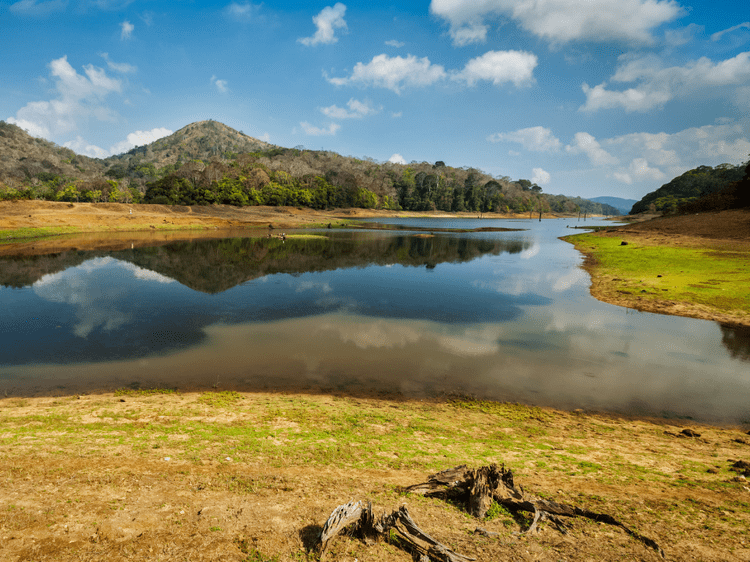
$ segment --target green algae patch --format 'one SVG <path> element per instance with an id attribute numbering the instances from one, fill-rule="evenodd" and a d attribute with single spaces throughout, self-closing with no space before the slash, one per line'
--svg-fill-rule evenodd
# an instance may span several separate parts
<path id="1" fill-rule="evenodd" d="M 679 303 L 711 308 L 721 313 L 733 313 L 741 316 L 750 314 L 750 269 L 747 265 L 750 253 L 738 250 L 729 243 L 725 247 L 717 246 L 668 245 L 649 243 L 633 236 L 604 236 L 597 234 L 580 234 L 563 238 L 589 257 L 586 266 L 594 277 L 595 285 L 597 280 L 608 286 L 600 288 L 602 294 L 614 294 L 626 299 L 637 300 L 641 303 L 658 302 L 673 305 Z"/>

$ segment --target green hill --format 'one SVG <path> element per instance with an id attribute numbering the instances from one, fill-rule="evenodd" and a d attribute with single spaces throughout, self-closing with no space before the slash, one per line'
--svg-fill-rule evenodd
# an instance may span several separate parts
<path id="1" fill-rule="evenodd" d="M 703 166 L 690 170 L 675 178 L 655 191 L 648 194 L 632 206 L 631 214 L 646 212 L 675 213 L 680 206 L 697 200 L 703 197 L 722 191 L 733 183 L 741 180 L 745 174 L 745 164 L 734 166 L 730 164 L 722 164 L 713 168 L 709 166 Z"/>
<path id="2" fill-rule="evenodd" d="M 63 201 L 132 202 L 192 205 L 215 204 L 293 206 L 321 208 L 346 207 L 510 213 L 560 213 L 617 214 L 605 205 L 576 197 L 542 194 L 542 188 L 525 179 L 513 180 L 508 176 L 494 177 L 474 168 L 449 166 L 442 161 L 399 164 L 341 155 L 332 152 L 307 150 L 303 147 L 282 148 L 248 136 L 221 123 L 209 120 L 190 124 L 171 135 L 121 154 L 102 159 L 88 158 L 44 140 L 34 138 L 15 125 L 0 122 L 0 199 L 29 198 Z"/>

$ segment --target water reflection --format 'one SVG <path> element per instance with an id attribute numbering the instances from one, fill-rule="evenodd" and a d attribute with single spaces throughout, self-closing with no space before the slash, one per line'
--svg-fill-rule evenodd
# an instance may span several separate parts
<path id="1" fill-rule="evenodd" d="M 721 325 L 722 338 L 722 342 L 733 358 L 737 358 L 746 361 L 750 361 L 750 328 L 746 327 L 734 327 L 725 325 Z"/>
<path id="2" fill-rule="evenodd" d="M 2 260 L 3 281 L 17 288 L 19 278 L 31 283 L 21 290 L 0 292 L 0 306 L 6 312 L 0 320 L 6 346 L 0 364 L 59 363 L 108 360 L 149 355 L 193 346 L 205 340 L 205 328 L 214 323 L 268 322 L 344 311 L 369 316 L 428 319 L 441 322 L 504 321 L 520 316 L 524 305 L 549 304 L 543 296 L 528 294 L 503 299 L 486 290 L 472 288 L 451 270 L 437 269 L 437 265 L 464 264 L 485 255 L 522 252 L 529 244 L 519 240 L 496 240 L 446 237 L 424 237 L 338 233 L 325 237 L 280 240 L 239 238 L 179 243 L 109 252 L 104 256 L 83 252 Z M 461 298 L 446 298 L 458 291 Z"/>
<path id="3" fill-rule="evenodd" d="M 206 388 L 218 383 L 223 388 L 367 392 L 394 391 L 413 396 L 460 392 L 501 400 L 514 400 L 568 408 L 583 407 L 734 422 L 750 419 L 750 381 L 746 373 L 750 350 L 750 332 L 703 321 L 641 313 L 600 303 L 589 296 L 587 275 L 578 267 L 580 256 L 568 245 L 557 240 L 565 225 L 541 224 L 524 233 L 426 234 L 335 232 L 319 238 L 277 240 L 240 238 L 186 242 L 105 252 L 69 252 L 31 258 L 0 259 L 0 330 L 4 343 L 0 361 L 0 390 L 64 387 L 68 391 L 116 387 L 134 383 Z"/>

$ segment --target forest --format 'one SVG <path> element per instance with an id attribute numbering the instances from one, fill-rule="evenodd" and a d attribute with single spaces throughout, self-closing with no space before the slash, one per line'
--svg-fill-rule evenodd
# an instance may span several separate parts
<path id="1" fill-rule="evenodd" d="M 578 213 L 619 215 L 614 207 L 576 197 L 543 193 L 541 187 L 526 179 L 512 180 L 508 176 L 494 177 L 474 168 L 448 166 L 443 161 L 400 164 L 306 149 L 302 147 L 283 148 L 258 141 L 213 120 L 192 124 L 158 141 L 103 160 L 85 157 L 41 139 L 33 139 L 13 125 L 0 123 L 0 141 L 10 145 L 5 168 L 0 165 L 0 199 L 40 199 L 77 202 L 153 203 L 179 205 L 259 205 L 309 207 L 319 209 L 355 207 L 400 210 L 493 213 Z"/>

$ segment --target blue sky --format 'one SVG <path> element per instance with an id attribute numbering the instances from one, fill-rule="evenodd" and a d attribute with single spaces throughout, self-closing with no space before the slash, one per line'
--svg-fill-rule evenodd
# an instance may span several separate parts
<path id="1" fill-rule="evenodd" d="M 285 147 L 302 146 L 384 161 L 444 161 L 447 165 L 476 167 L 495 176 L 532 179 L 547 192 L 588 197 L 607 195 L 638 199 L 683 172 L 699 165 L 738 164 L 750 158 L 750 13 L 745 2 L 653 0 L 443 0 L 392 3 L 354 2 L 205 2 L 145 0 L 19 0 L 0 4 L 0 118 L 85 155 L 105 156 L 150 142 L 197 120 L 214 119 L 250 135 Z"/>

